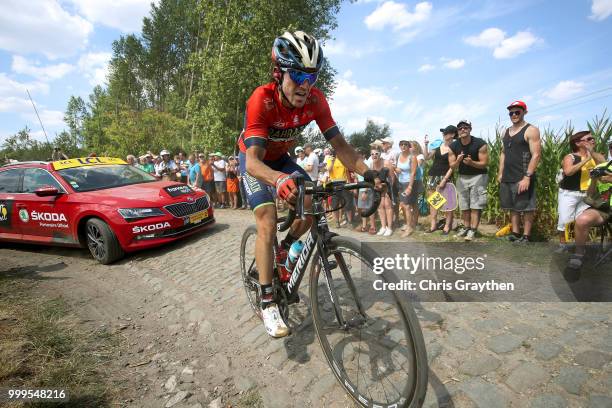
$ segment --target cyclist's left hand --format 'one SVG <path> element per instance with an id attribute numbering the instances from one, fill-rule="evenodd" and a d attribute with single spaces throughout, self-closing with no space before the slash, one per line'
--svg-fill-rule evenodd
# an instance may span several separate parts
<path id="1" fill-rule="evenodd" d="M 290 204 L 295 204 L 297 199 L 298 193 L 297 187 L 294 180 L 291 175 L 286 174 L 282 173 L 278 178 L 276 182 L 276 189 L 278 197 Z"/>
<path id="2" fill-rule="evenodd" d="M 370 183 L 374 183 L 374 186 L 375 190 L 380 191 L 378 192 L 383 191 L 384 187 L 383 180 L 382 180 L 379 172 L 375 170 L 367 170 L 364 174 L 363 176 L 365 181 Z"/>

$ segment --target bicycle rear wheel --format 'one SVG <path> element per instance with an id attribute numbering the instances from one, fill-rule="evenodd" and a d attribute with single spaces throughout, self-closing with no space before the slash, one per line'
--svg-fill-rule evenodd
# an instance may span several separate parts
<path id="1" fill-rule="evenodd" d="M 376 275 L 372 270 L 375 253 L 352 238 L 332 237 L 327 258 L 333 265 L 329 274 L 332 288 L 328 287 L 327 275 L 317 254 L 312 266 L 310 287 L 314 327 L 326 358 L 334 374 L 342 386 L 357 403 L 365 407 L 421 407 L 426 393 L 428 368 L 425 346 L 418 319 L 411 305 L 395 291 L 377 291 L 372 288 L 375 280 L 394 281 L 386 274 Z M 330 293 L 337 299 L 338 308 L 345 323 L 344 328 L 339 325 Z"/>
<path id="2" fill-rule="evenodd" d="M 242 282 L 249 302 L 254 312 L 260 319 L 262 318 L 260 306 L 261 302 L 259 278 L 259 274 L 256 267 L 255 258 L 255 242 L 257 235 L 257 231 L 256 226 L 252 225 L 245 230 L 242 237 L 240 249 L 240 262 Z"/>

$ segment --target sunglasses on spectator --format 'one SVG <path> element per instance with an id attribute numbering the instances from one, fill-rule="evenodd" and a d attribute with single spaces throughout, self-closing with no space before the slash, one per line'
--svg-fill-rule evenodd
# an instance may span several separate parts
<path id="1" fill-rule="evenodd" d="M 377 152 L 372 152 L 371 155 L 374 156 L 379 156 L 379 153 Z"/>
<path id="2" fill-rule="evenodd" d="M 288 69 L 284 69 L 284 72 L 287 72 L 294 83 L 295 82 L 298 86 L 303 84 L 307 79 L 310 85 L 312 85 L 317 81 L 318 76 L 318 72 L 310 73 L 294 69 Z"/>
<path id="3" fill-rule="evenodd" d="M 510 117 L 514 116 L 518 116 L 520 115 L 522 111 L 521 110 L 518 110 L 514 111 L 509 111 L 509 113 L 508 113 Z"/>
<path id="4" fill-rule="evenodd" d="M 411 145 L 408 143 L 399 143 L 399 146 L 402 147 L 404 146 L 408 147 Z"/>
<path id="5" fill-rule="evenodd" d="M 593 137 L 587 137 L 581 140 L 584 141 L 591 142 L 595 140 Z"/>
<path id="6" fill-rule="evenodd" d="M 456 129 L 461 130 L 468 130 L 471 128 L 468 126 L 460 126 Z"/>

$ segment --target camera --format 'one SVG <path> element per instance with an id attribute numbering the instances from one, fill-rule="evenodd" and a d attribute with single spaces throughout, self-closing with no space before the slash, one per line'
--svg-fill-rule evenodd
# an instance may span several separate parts
<path id="1" fill-rule="evenodd" d="M 598 167 L 593 169 L 589 172 L 591 178 L 598 178 L 607 175 L 612 174 L 609 170 L 608 167 Z"/>

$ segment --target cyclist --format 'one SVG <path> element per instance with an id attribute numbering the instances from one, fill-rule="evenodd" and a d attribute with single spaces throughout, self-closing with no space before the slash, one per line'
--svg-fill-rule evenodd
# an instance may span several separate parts
<path id="1" fill-rule="evenodd" d="M 377 172 L 370 169 L 342 136 L 332 116 L 325 95 L 314 86 L 323 63 L 323 52 L 316 38 L 301 31 L 286 32 L 275 39 L 272 47 L 273 81 L 255 89 L 247 102 L 244 128 L 238 140 L 240 151 L 240 172 L 243 177 L 248 202 L 253 210 L 257 227 L 257 237 L 255 246 L 256 262 L 262 294 L 262 315 L 266 331 L 273 337 L 282 337 L 289 334 L 289 330 L 281 316 L 272 296 L 273 256 L 272 249 L 276 232 L 276 212 L 271 187 L 275 188 L 279 198 L 291 204 L 296 203 L 297 189 L 293 177 L 294 172 L 300 173 L 308 181 L 308 174 L 289 157 L 288 150 L 309 122 L 316 121 L 325 138 L 335 149 L 340 160 L 348 165 L 349 169 L 363 175 L 365 180 L 376 183 L 377 188 L 381 187 Z M 285 252 L 294 241 L 309 229 L 313 217 L 306 220 L 295 220 L 281 244 Z M 310 209 L 310 200 L 306 197 L 305 207 Z"/>

